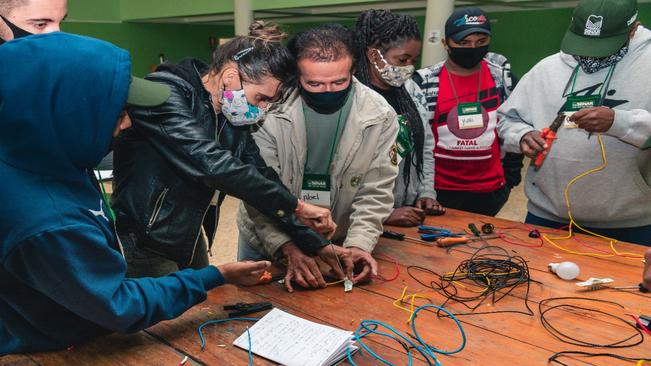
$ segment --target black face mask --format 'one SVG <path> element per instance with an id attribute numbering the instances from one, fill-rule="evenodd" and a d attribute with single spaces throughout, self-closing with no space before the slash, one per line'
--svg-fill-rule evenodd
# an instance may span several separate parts
<path id="1" fill-rule="evenodd" d="M 33 33 L 28 32 L 12 23 L 8 19 L 1 15 L 0 14 L 0 18 L 5 22 L 12 32 L 13 34 L 13 38 L 16 39 L 28 36 L 33 35 Z M 5 42 L 4 40 L 0 38 L 0 44 L 1 44 Z"/>
<path id="2" fill-rule="evenodd" d="M 481 62 L 481 61 L 485 56 L 488 52 L 489 46 L 487 45 L 482 47 L 472 48 L 464 48 L 448 47 L 448 53 L 452 61 L 456 64 L 466 69 L 471 69 Z"/>
<path id="3" fill-rule="evenodd" d="M 333 92 L 310 92 L 304 89 L 302 85 L 299 82 L 299 90 L 303 99 L 307 105 L 318 113 L 323 114 L 332 114 L 342 108 L 346 101 L 352 86 L 352 80 L 351 80 L 348 87 L 344 90 Z"/>

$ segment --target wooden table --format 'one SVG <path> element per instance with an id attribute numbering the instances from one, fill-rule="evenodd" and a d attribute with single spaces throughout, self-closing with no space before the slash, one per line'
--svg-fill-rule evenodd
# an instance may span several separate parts
<path id="1" fill-rule="evenodd" d="M 243 333 L 247 324 L 237 322 L 208 326 L 205 331 L 207 347 L 201 351 L 197 328 L 204 321 L 226 317 L 221 305 L 237 302 L 271 301 L 276 307 L 310 320 L 350 330 L 356 329 L 362 319 L 380 319 L 403 332 L 409 332 L 408 313 L 393 306 L 393 301 L 400 296 L 406 285 L 408 293 L 425 293 L 435 305 L 443 303 L 445 297 L 419 284 L 407 274 L 407 267 L 417 265 L 442 273 L 454 270 L 460 262 L 470 257 L 475 250 L 466 245 L 447 250 L 401 241 L 381 239 L 377 249 L 381 276 L 390 277 L 396 272 L 395 264 L 385 258 L 389 256 L 397 260 L 400 274 L 396 280 L 389 282 L 377 281 L 355 288 L 352 293 L 345 294 L 341 285 L 315 291 L 299 291 L 289 295 L 279 283 L 247 288 L 223 286 L 211 292 L 207 301 L 192 308 L 178 319 L 165 322 L 133 335 L 111 335 L 62 352 L 7 356 L 0 359 L 1 365 L 176 365 L 187 355 L 189 359 L 187 365 L 246 365 L 248 361 L 246 352 L 233 346 L 232 341 Z M 499 239 L 490 241 L 527 260 L 532 279 L 540 282 L 530 284 L 529 303 L 534 312 L 533 316 L 514 313 L 460 316 L 468 341 L 465 349 L 455 355 L 438 357 L 443 365 L 546 365 L 549 357 L 557 351 L 574 350 L 593 352 L 608 352 L 635 357 L 651 357 L 651 349 L 647 341 L 636 347 L 612 350 L 587 348 L 565 344 L 551 336 L 541 325 L 538 304 L 541 300 L 553 297 L 578 296 L 615 301 L 625 309 L 605 304 L 583 304 L 629 319 L 628 314 L 651 314 L 651 296 L 636 291 L 626 292 L 607 290 L 579 293 L 574 281 L 563 281 L 547 270 L 548 263 L 569 260 L 578 264 L 582 272 L 579 279 L 584 280 L 590 277 L 612 277 L 616 286 L 635 285 L 640 282 L 643 265 L 640 259 L 617 257 L 598 258 L 569 254 L 547 243 L 540 248 L 509 244 Z M 601 343 L 612 342 L 633 331 L 612 320 L 580 312 L 558 311 L 549 319 L 571 335 Z M 470 223 L 492 222 L 498 229 L 515 235 L 511 239 L 525 242 L 532 246 L 541 242 L 528 237 L 529 230 L 523 224 L 451 210 L 444 217 L 428 217 L 426 224 L 461 231 Z M 418 330 L 428 343 L 440 349 L 455 349 L 460 343 L 459 331 L 450 319 L 438 318 L 432 313 L 422 312 L 418 318 Z M 364 340 L 373 349 L 396 365 L 407 365 L 407 360 L 404 349 L 387 338 L 370 337 Z M 525 310 L 524 299 L 526 286 L 520 286 L 494 305 L 489 300 L 475 311 Z M 570 365 L 629 365 L 633 363 L 609 359 L 562 359 Z M 608 252 L 608 245 L 601 240 L 581 236 L 585 244 Z M 357 353 L 354 360 L 360 365 L 380 365 L 366 353 Z M 643 254 L 645 247 L 621 243 L 616 246 L 621 251 Z M 573 250 L 596 252 L 576 242 L 566 242 L 561 244 Z M 457 303 L 451 303 L 446 307 L 455 313 L 467 310 Z M 386 228 L 416 236 L 416 229 Z M 254 365 L 271 365 L 268 361 L 254 356 Z M 425 365 L 423 359 L 417 358 L 414 364 Z"/>

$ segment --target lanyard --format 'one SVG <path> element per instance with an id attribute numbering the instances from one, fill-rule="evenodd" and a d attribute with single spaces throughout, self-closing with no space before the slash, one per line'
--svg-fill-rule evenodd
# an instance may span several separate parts
<path id="1" fill-rule="evenodd" d="M 459 103 L 459 97 L 455 88 L 453 80 L 451 76 L 451 72 L 446 67 L 446 70 L 448 77 L 450 83 L 458 106 Z M 481 75 L 483 70 L 480 66 L 479 74 L 478 83 L 477 102 L 480 102 L 481 82 Z"/>
<path id="2" fill-rule="evenodd" d="M 598 91 L 598 95 L 600 96 L 600 101 L 599 105 L 602 105 L 605 99 L 608 89 L 610 83 L 613 75 L 616 64 L 613 64 L 610 68 L 603 82 Z M 574 93 L 576 81 L 580 67 L 580 65 L 577 65 L 574 70 L 565 88 L 563 93 L 563 97 L 567 97 Z M 568 89 L 570 86 L 571 83 L 571 89 L 568 94 Z"/>
<path id="3" fill-rule="evenodd" d="M 329 172 L 332 163 L 337 143 L 337 137 L 339 132 L 341 119 L 344 107 L 343 106 L 340 110 L 337 120 L 336 130 L 332 139 L 331 148 L 329 157 L 329 161 L 327 167 L 327 171 L 323 174 L 327 175 L 331 172 Z M 305 165 L 307 165 L 309 158 L 309 147 L 308 145 L 306 156 L 306 160 Z M 305 106 L 303 107 L 304 116 L 306 116 L 305 110 Z"/>

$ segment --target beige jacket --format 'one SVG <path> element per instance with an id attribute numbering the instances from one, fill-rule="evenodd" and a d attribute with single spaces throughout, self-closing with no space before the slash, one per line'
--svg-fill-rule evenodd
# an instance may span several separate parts
<path id="1" fill-rule="evenodd" d="M 395 148 L 398 126 L 396 113 L 381 96 L 354 79 L 352 93 L 352 106 L 333 159 L 333 172 L 331 178 L 331 209 L 333 218 L 338 227 L 332 241 L 343 242 L 344 247 L 356 247 L 369 252 L 373 250 L 382 231 L 382 224 L 393 210 L 393 186 L 398 173 L 398 163 Z M 267 116 L 261 129 L 253 134 L 254 138 L 267 165 L 277 171 L 282 181 L 294 195 L 300 196 L 307 151 L 306 147 L 307 139 L 302 100 L 297 90 L 279 110 Z M 242 238 L 255 248 L 272 258 L 280 247 L 291 239 L 272 222 L 249 206 L 241 205 L 238 215 L 238 225 Z"/>

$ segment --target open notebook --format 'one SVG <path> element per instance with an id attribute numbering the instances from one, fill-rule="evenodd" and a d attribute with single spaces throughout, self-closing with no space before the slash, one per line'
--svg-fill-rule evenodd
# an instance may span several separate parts
<path id="1" fill-rule="evenodd" d="M 266 315 L 252 326 L 249 330 L 251 339 L 252 353 L 278 363 L 289 366 L 329 366 L 334 365 L 346 357 L 349 347 L 353 353 L 359 348 L 354 345 L 352 332 L 312 322 L 274 308 Z M 232 343 L 236 346 L 248 350 L 249 344 L 247 332 L 246 331 Z"/>

